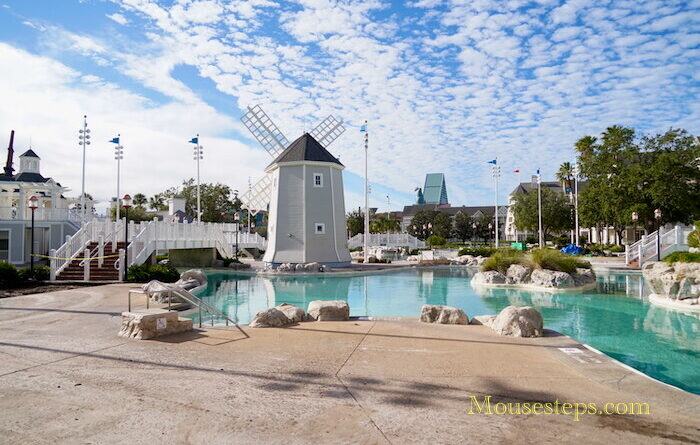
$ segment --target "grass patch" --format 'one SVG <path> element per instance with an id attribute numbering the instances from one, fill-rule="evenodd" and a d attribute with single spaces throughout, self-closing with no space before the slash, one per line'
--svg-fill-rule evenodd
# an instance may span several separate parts
<path id="1" fill-rule="evenodd" d="M 531 252 L 532 263 L 539 268 L 565 272 L 571 274 L 576 273 L 576 268 L 592 268 L 589 262 L 575 257 L 569 256 L 557 250 L 549 249 L 536 249 Z"/>
<path id="2" fill-rule="evenodd" d="M 529 262 L 525 256 L 525 254 L 519 251 L 510 249 L 504 249 L 494 253 L 482 264 L 481 271 L 497 271 L 504 275 L 506 274 L 509 267 L 513 264 L 519 264 L 528 265 Z"/>
<path id="3" fill-rule="evenodd" d="M 700 262 L 700 253 L 694 252 L 675 252 L 664 258 L 665 263 L 672 264 L 676 262 L 693 263 Z"/>

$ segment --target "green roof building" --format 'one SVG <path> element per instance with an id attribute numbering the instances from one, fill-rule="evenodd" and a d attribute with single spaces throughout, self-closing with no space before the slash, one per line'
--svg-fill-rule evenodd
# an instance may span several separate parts
<path id="1" fill-rule="evenodd" d="M 424 204 L 435 204 L 443 206 L 449 206 L 445 181 L 444 174 L 440 173 L 430 173 L 426 175 L 425 184 L 423 190 Z"/>

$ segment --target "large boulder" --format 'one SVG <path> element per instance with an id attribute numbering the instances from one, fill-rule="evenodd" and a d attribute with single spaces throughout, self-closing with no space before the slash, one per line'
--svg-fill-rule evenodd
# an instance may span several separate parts
<path id="1" fill-rule="evenodd" d="M 680 281 L 676 280 L 676 275 L 674 267 L 669 265 L 664 262 L 652 262 L 644 265 L 642 269 L 643 276 L 645 280 L 650 286 L 654 294 L 673 299 L 677 293 Z"/>
<path id="2" fill-rule="evenodd" d="M 338 300 L 328 301 L 320 300 L 316 300 L 309 303 L 307 311 L 310 318 L 317 321 L 341 321 L 349 319 L 350 309 L 348 304 L 346 301 Z"/>
<path id="3" fill-rule="evenodd" d="M 462 309 L 448 306 L 438 305 L 423 305 L 421 309 L 420 321 L 428 323 L 449 324 L 468 324 L 469 320 L 467 316 Z"/>
<path id="4" fill-rule="evenodd" d="M 305 271 L 308 272 L 317 272 L 321 271 L 321 266 L 319 263 L 315 262 L 310 262 L 312 263 L 306 263 L 304 266 Z"/>
<path id="5" fill-rule="evenodd" d="M 283 303 L 275 307 L 266 309 L 259 311 L 249 325 L 250 328 L 279 327 L 284 326 L 304 321 L 306 315 L 303 309 L 287 303 Z"/>
<path id="6" fill-rule="evenodd" d="M 541 314 L 534 308 L 528 306 L 524 307 L 508 306 L 501 311 L 492 322 L 490 326 L 495 332 L 501 335 L 519 337 L 540 337 L 543 333 L 543 320 Z"/>
<path id="7" fill-rule="evenodd" d="M 506 278 L 504 275 L 497 271 L 487 271 L 483 272 L 481 271 L 472 276 L 472 284 L 505 284 Z"/>
<path id="8" fill-rule="evenodd" d="M 575 287 L 575 283 L 573 277 L 567 273 L 563 272 L 546 269 L 536 269 L 531 272 L 530 278 L 531 284 L 536 286 L 556 288 Z"/>
<path id="9" fill-rule="evenodd" d="M 582 286 L 590 284 L 596 282 L 596 275 L 592 269 L 584 268 L 577 268 L 577 272 L 572 275 L 572 277 L 576 286 Z"/>
<path id="10" fill-rule="evenodd" d="M 493 323 L 496 317 L 496 315 L 482 315 L 478 316 L 475 316 L 471 319 L 470 324 L 475 325 L 484 325 L 490 327 Z"/>
<path id="11" fill-rule="evenodd" d="M 532 269 L 526 266 L 519 264 L 511 264 L 507 270 L 506 277 L 506 284 L 522 284 L 527 282 L 530 276 Z"/>
<path id="12" fill-rule="evenodd" d="M 642 270 L 645 281 L 650 285 L 654 294 L 659 297 L 674 300 L 688 304 L 697 305 L 700 297 L 700 263 L 683 263 L 677 262 L 670 266 L 664 262 L 645 263 Z"/>
<path id="13" fill-rule="evenodd" d="M 181 282 L 196 281 L 200 286 L 207 284 L 207 278 L 205 274 L 202 270 L 198 269 L 190 269 L 185 272 L 181 275 L 180 280 L 176 284 Z"/>

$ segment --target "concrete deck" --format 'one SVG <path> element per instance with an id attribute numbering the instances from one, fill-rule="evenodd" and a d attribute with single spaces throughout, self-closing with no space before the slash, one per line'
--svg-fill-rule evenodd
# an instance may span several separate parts
<path id="1" fill-rule="evenodd" d="M 516 339 L 497 336 L 488 327 L 425 325 L 413 320 L 314 322 L 283 329 L 209 329 L 146 341 L 120 339 L 117 335 L 129 285 L 109 285 L 0 300 L 0 439 L 3 443 L 223 443 L 227 444 L 376 443 L 554 443 L 700 443 L 700 397 L 651 380 L 585 348 L 569 338 L 554 334 L 540 339 Z M 492 395 L 495 401 L 624 402 L 649 402 L 651 416 L 584 416 L 577 422 L 567 415 L 513 416 L 468 414 L 471 396 Z"/>

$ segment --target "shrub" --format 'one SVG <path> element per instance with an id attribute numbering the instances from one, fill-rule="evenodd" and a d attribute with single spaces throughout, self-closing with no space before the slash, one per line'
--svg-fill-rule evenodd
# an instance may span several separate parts
<path id="1" fill-rule="evenodd" d="M 47 281 L 50 277 L 50 269 L 48 266 L 40 265 L 36 265 L 34 268 L 34 276 L 32 277 L 31 268 L 24 268 L 17 270 L 21 281 L 25 282 L 31 280 L 32 278 L 37 281 Z"/>
<path id="2" fill-rule="evenodd" d="M 227 267 L 232 263 L 242 264 L 241 263 L 241 261 L 239 259 L 235 258 L 223 258 L 222 260 L 225 267 Z"/>
<path id="3" fill-rule="evenodd" d="M 437 235 L 431 235 L 427 240 L 427 244 L 430 246 L 442 246 L 446 244 L 446 239 Z"/>
<path id="4" fill-rule="evenodd" d="M 134 265 L 129 267 L 127 273 L 127 281 L 132 282 L 147 282 L 152 280 L 156 280 L 164 282 L 174 282 L 178 280 L 180 276 L 179 272 L 171 264 L 159 265 L 144 264 L 140 265 Z"/>
<path id="5" fill-rule="evenodd" d="M 696 248 L 700 248 L 700 220 L 694 222 L 694 224 L 695 230 L 694 230 L 689 234 L 688 239 L 688 243 L 689 247 Z"/>
<path id="6" fill-rule="evenodd" d="M 19 274 L 15 266 L 9 263 L 4 261 L 0 261 L 0 288 L 11 288 L 16 286 L 21 283 L 21 279 Z"/>
<path id="7" fill-rule="evenodd" d="M 624 247 L 619 245 L 614 245 L 606 249 L 610 252 L 615 253 L 624 252 Z"/>
<path id="8" fill-rule="evenodd" d="M 486 247 L 484 248 L 470 248 L 466 247 L 459 250 L 458 255 L 460 256 L 464 255 L 479 256 L 488 257 L 492 255 L 495 251 L 495 249 Z"/>
<path id="9" fill-rule="evenodd" d="M 664 261 L 670 264 L 677 262 L 691 263 L 700 262 L 700 253 L 694 252 L 675 252 L 664 258 Z"/>
<path id="10" fill-rule="evenodd" d="M 419 249 L 413 249 L 410 251 L 410 255 L 419 255 L 420 253 Z"/>
<path id="11" fill-rule="evenodd" d="M 577 268 L 591 268 L 590 262 L 574 257 L 566 255 L 557 250 L 549 249 L 537 249 L 532 251 L 531 255 L 533 264 L 540 268 L 570 273 L 570 274 L 575 273 Z"/>
<path id="12" fill-rule="evenodd" d="M 480 271 L 490 271 L 495 270 L 505 275 L 511 264 L 528 264 L 524 254 L 520 251 L 508 249 L 502 249 L 490 256 L 483 264 Z"/>

